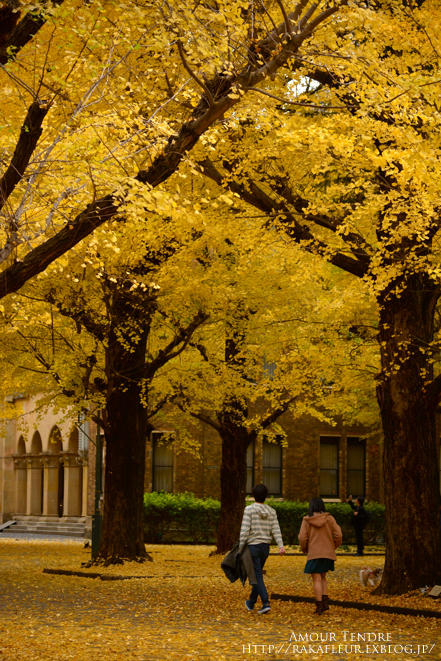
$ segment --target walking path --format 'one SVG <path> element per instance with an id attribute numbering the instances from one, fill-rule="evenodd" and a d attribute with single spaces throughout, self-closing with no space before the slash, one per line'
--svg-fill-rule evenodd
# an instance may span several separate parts
<path id="1" fill-rule="evenodd" d="M 313 604 L 273 600 L 271 614 L 263 616 L 247 612 L 243 604 L 249 590 L 236 583 L 230 585 L 219 567 L 220 557 L 208 557 L 210 549 L 206 547 L 148 546 L 155 562 L 134 566 L 129 564 L 112 568 L 95 568 L 100 574 L 150 576 L 144 580 L 107 580 L 42 573 L 44 568 L 77 571 L 94 571 L 80 566 L 90 558 L 90 549 L 84 549 L 84 544 L 76 541 L 27 540 L 18 542 L 0 537 L 0 620 L 4 634 L 0 639 L 0 661 L 83 661 L 98 658 L 102 661 L 218 661 L 250 659 L 254 661 L 292 659 L 355 661 L 424 659 L 434 661 L 440 659 L 441 639 L 439 620 L 374 612 L 364 613 L 335 606 L 319 618 L 313 615 Z M 268 560 L 265 580 L 270 593 L 312 595 L 310 579 L 303 574 L 304 558 L 271 556 Z M 359 586 L 357 574 L 361 559 L 350 557 L 336 561 L 336 573 L 330 577 L 331 598 L 374 601 L 370 589 Z M 405 598 L 390 598 L 383 601 L 393 606 L 401 600 L 410 608 L 428 607 L 441 611 L 440 604 L 416 594 Z M 366 649 L 367 645 L 379 645 L 378 652 Z M 393 646 L 382 653 L 380 644 Z"/>

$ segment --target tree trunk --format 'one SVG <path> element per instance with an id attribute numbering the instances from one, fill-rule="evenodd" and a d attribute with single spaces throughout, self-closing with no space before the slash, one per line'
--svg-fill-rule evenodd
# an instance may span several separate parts
<path id="1" fill-rule="evenodd" d="M 142 312 L 138 308 L 138 319 L 134 318 L 134 308 L 121 296 L 118 313 L 114 315 L 106 355 L 106 366 L 108 385 L 106 408 L 106 443 L 103 526 L 97 561 L 105 560 L 107 564 L 120 562 L 124 560 L 138 560 L 151 559 L 145 551 L 144 538 L 144 508 L 143 504 L 146 442 L 149 427 L 147 407 L 141 396 L 141 388 L 145 372 L 146 345 L 149 329 Z M 139 332 L 136 339 L 132 341 L 130 332 L 135 330 Z M 130 324 L 124 321 L 129 318 Z"/>
<path id="2" fill-rule="evenodd" d="M 98 557 L 112 563 L 122 560 L 135 560 L 147 557 L 144 542 L 144 509 L 143 505 L 145 462 L 145 450 L 147 434 L 147 410 L 140 402 L 139 389 L 135 386 L 124 391 L 120 390 L 114 391 L 108 403 L 107 411 L 104 498 L 104 514 L 101 540 Z"/>
<path id="3" fill-rule="evenodd" d="M 245 505 L 247 473 L 247 448 L 252 439 L 248 434 L 235 434 L 228 430 L 224 429 L 221 434 L 222 440 L 222 457 L 220 478 L 221 482 L 221 506 L 216 553 L 225 553 L 229 551 L 239 537 L 241 523 Z"/>
<path id="4" fill-rule="evenodd" d="M 380 301 L 380 328 L 379 339 L 381 346 L 382 369 L 381 382 L 377 389 L 384 431 L 384 469 L 387 543 L 386 548 L 385 569 L 377 593 L 400 594 L 416 588 L 441 582 L 441 570 L 439 562 L 441 555 L 441 540 L 438 509 L 439 499 L 439 479 L 436 448 L 435 413 L 437 398 L 429 397 L 432 370 L 427 349 L 433 339 L 433 317 L 438 295 L 433 292 L 433 284 L 424 275 L 412 275 L 407 280 L 405 289 L 397 296 L 388 290 Z"/>

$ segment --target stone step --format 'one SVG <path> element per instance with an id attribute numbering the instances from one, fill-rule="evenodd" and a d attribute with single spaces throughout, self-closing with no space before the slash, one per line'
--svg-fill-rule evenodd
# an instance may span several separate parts
<path id="1" fill-rule="evenodd" d="M 26 528 L 26 530 L 36 530 L 42 528 L 46 530 L 71 530 L 74 532 L 84 530 L 84 526 L 67 526 L 66 524 L 60 523 L 53 525 L 48 524 L 43 521 L 35 526 L 29 526 L 24 523 L 16 523 L 14 527 L 14 531 L 18 528 Z"/>
<path id="2" fill-rule="evenodd" d="M 43 518 L 39 520 L 24 520 L 16 521 L 15 525 L 20 526 L 25 526 L 31 528 L 39 526 L 54 527 L 61 527 L 80 529 L 84 528 L 85 522 L 69 522 L 62 519 L 56 520 L 47 520 Z"/>
<path id="3" fill-rule="evenodd" d="M 72 537 L 72 539 L 85 539 L 84 534 L 77 532 L 60 532 L 57 530 L 14 530 L 14 528 L 9 528 L 9 530 L 6 530 L 7 533 L 19 536 L 20 535 L 40 535 L 44 537 Z M 0 531 L 0 539 L 2 535 Z"/>
<path id="4" fill-rule="evenodd" d="M 69 525 L 84 525 L 86 521 L 86 517 L 65 517 L 52 519 L 42 516 L 36 517 L 31 519 L 24 515 L 15 515 L 13 518 L 14 521 L 21 522 L 27 524 L 33 524 L 44 523 L 50 525 L 54 524 L 57 525 L 61 523 Z"/>
<path id="5" fill-rule="evenodd" d="M 41 527 L 28 528 L 23 526 L 15 526 L 8 529 L 7 532 L 18 532 L 23 533 L 56 534 L 69 534 L 80 537 L 84 536 L 84 529 L 79 530 L 77 529 L 66 528 L 60 527 L 58 528 L 41 526 Z"/>
<path id="6" fill-rule="evenodd" d="M 29 528 L 19 525 L 17 525 L 10 528 L 8 532 L 18 533 L 35 534 L 60 535 L 58 536 L 84 537 L 84 529 L 78 530 L 72 530 L 71 528 L 61 527 L 53 527 L 41 526 Z"/>
<path id="7" fill-rule="evenodd" d="M 81 527 L 85 525 L 85 522 L 73 522 L 67 521 L 63 519 L 49 520 L 43 518 L 36 520 L 16 520 L 16 525 L 26 525 L 31 526 L 40 525 L 57 526 L 59 525 L 77 527 Z"/>
<path id="8" fill-rule="evenodd" d="M 55 528 L 60 527 L 76 529 L 83 529 L 85 524 L 69 523 L 61 520 L 59 521 L 48 521 L 43 520 L 39 521 L 20 521 L 16 522 L 15 526 L 24 526 L 30 528 L 41 526 L 52 528 L 51 527 Z"/>

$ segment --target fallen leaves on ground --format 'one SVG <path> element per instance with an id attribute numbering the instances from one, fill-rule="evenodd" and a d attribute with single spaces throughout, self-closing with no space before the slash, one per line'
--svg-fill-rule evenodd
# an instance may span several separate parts
<path id="1" fill-rule="evenodd" d="M 20 541 L 0 539 L 0 620 L 1 624 L 0 661 L 80 661 L 98 658 L 102 661 L 178 661 L 238 659 L 365 659 L 426 659 L 430 661 L 441 658 L 441 628 L 439 619 L 361 611 L 334 606 L 321 617 L 313 616 L 313 604 L 273 601 L 271 613 L 263 616 L 245 611 L 244 601 L 249 596 L 249 587 L 229 583 L 220 568 L 220 556 L 209 557 L 211 547 L 183 546 L 147 546 L 155 562 L 141 564 L 133 563 L 98 569 L 102 575 L 145 576 L 143 580 L 103 581 L 99 579 L 43 574 L 43 568 L 85 571 L 80 564 L 90 559 L 90 551 L 77 542 Z M 416 592 L 399 597 L 378 597 L 371 594 L 373 588 L 363 588 L 359 583 L 358 571 L 363 565 L 382 566 L 383 558 L 366 558 L 344 557 L 337 560 L 335 573 L 328 573 L 330 598 L 428 610 L 441 610 L 441 601 L 428 598 Z M 311 578 L 303 573 L 305 558 L 270 556 L 267 560 L 265 581 L 269 592 L 312 596 Z M 393 646 L 384 653 L 366 650 L 368 632 L 371 645 L 380 633 L 390 639 L 380 644 Z M 335 649 L 325 649 L 325 645 L 334 643 Z"/>

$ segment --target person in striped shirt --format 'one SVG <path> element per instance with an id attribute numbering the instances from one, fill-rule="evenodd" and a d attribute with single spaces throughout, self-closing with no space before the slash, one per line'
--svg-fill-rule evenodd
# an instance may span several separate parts
<path id="1" fill-rule="evenodd" d="M 249 612 L 253 610 L 259 596 L 263 605 L 257 614 L 265 614 L 271 610 L 267 591 L 264 583 L 262 570 L 269 554 L 270 543 L 274 539 L 279 548 L 279 554 L 284 555 L 285 551 L 276 511 L 264 503 L 268 493 L 266 485 L 260 484 L 254 487 L 252 492 L 255 502 L 245 508 L 240 533 L 240 550 L 246 544 L 248 544 L 252 559 L 258 585 L 253 585 L 249 599 L 245 601 L 245 606 Z"/>

